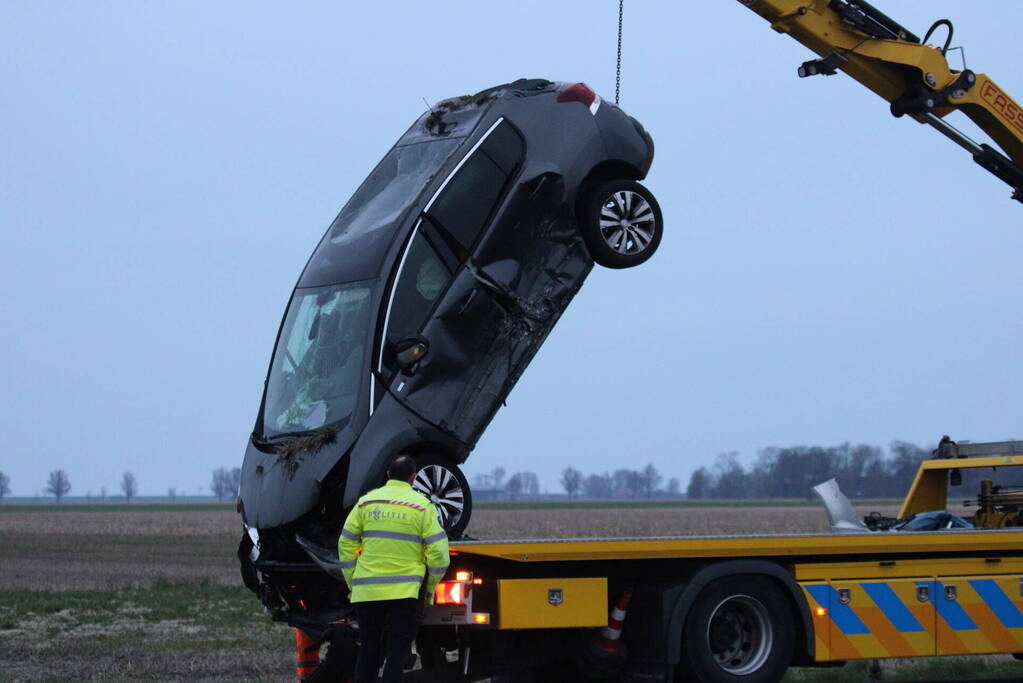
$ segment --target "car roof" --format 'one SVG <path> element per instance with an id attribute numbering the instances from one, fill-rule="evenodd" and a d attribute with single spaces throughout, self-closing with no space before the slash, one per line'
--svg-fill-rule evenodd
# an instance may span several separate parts
<path id="1" fill-rule="evenodd" d="M 434 180 L 454 166 L 470 147 L 467 142 L 478 136 L 482 122 L 488 122 L 500 113 L 488 116 L 495 104 L 505 99 L 554 92 L 561 84 L 543 79 L 520 79 L 513 82 L 492 87 L 475 94 L 446 99 L 438 103 L 418 118 L 398 140 L 340 211 L 307 263 L 299 282 L 298 287 L 311 287 L 372 278 L 379 275 L 391 246 L 411 225 L 410 219 L 417 215 Z M 402 205 L 380 222 L 368 224 L 358 220 L 366 189 L 380 166 L 409 147 L 407 157 L 422 153 L 422 148 L 410 149 L 418 144 L 441 147 L 431 158 L 432 165 L 422 176 L 411 196 L 403 195 Z"/>

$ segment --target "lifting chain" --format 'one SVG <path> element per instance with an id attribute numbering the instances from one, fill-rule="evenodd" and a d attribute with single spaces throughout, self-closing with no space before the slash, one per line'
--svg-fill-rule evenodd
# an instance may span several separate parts
<path id="1" fill-rule="evenodd" d="M 620 90 L 622 50 L 622 36 L 623 20 L 624 0 L 619 0 L 618 29 L 617 58 L 616 77 L 615 104 L 618 105 L 620 97 Z"/>

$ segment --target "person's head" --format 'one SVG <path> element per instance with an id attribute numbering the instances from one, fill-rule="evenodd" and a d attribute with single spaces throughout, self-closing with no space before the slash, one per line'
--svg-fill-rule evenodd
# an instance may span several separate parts
<path id="1" fill-rule="evenodd" d="M 387 475 L 388 479 L 393 480 L 405 481 L 411 484 L 416 476 L 417 468 L 414 460 L 410 456 L 402 454 L 393 459 L 387 469 Z"/>

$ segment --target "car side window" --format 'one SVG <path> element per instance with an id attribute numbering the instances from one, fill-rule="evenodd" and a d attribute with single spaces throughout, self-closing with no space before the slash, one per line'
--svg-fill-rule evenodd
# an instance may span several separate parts
<path id="1" fill-rule="evenodd" d="M 386 376 L 395 369 L 395 345 L 398 341 L 417 335 L 453 276 L 423 233 L 417 230 L 409 247 L 393 288 L 381 349 L 381 368 Z"/>
<path id="2" fill-rule="evenodd" d="M 466 249 L 470 249 L 486 225 L 498 202 L 509 179 L 521 161 L 524 150 L 522 139 L 509 123 L 502 121 L 464 163 L 429 208 L 428 213 L 433 220 L 449 233 Z"/>

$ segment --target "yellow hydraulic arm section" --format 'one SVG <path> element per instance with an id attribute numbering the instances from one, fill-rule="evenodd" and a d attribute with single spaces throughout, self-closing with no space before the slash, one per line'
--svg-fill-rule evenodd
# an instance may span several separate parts
<path id="1" fill-rule="evenodd" d="M 769 22 L 777 32 L 787 34 L 819 55 L 820 59 L 806 61 L 798 70 L 799 76 L 832 75 L 839 69 L 891 103 L 891 112 L 898 117 L 906 115 L 933 127 L 968 151 L 974 160 L 1013 188 L 1013 198 L 1023 202 L 1023 108 L 987 76 L 966 69 L 959 71 L 950 68 L 946 56 L 952 36 L 952 24 L 944 19 L 935 23 L 922 40 L 864 0 L 738 0 Z M 983 130 L 1002 150 L 974 141 L 945 121 L 943 117 L 959 109 Z M 925 43 L 936 30 L 947 37 L 943 48 L 931 47 Z"/>

